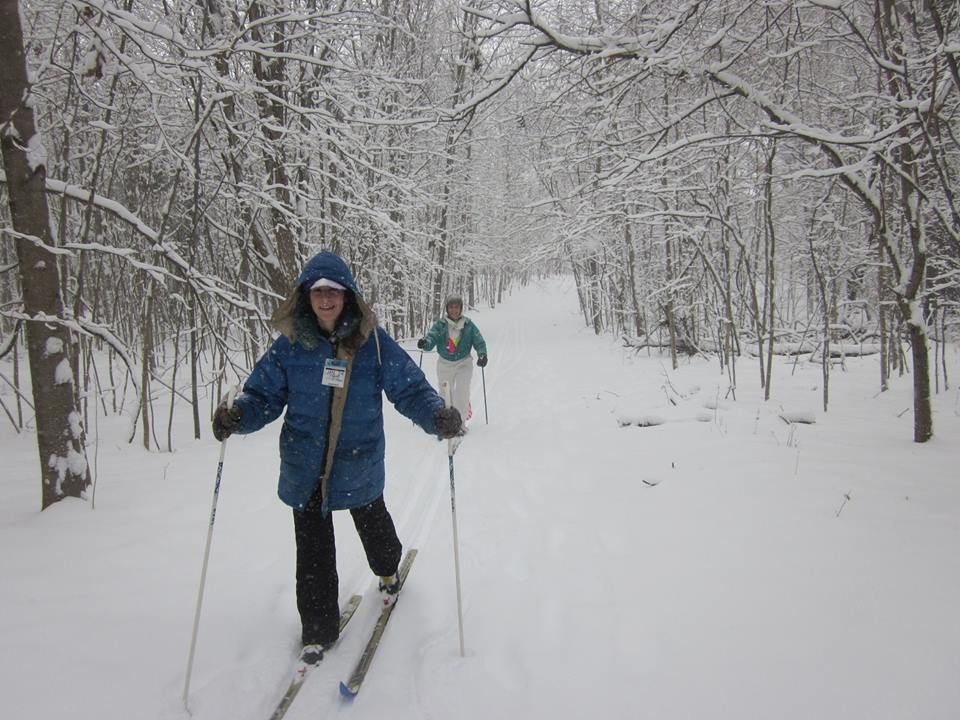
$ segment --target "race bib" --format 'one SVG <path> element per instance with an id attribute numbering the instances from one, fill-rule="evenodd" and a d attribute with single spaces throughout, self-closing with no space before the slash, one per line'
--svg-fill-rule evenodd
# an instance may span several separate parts
<path id="1" fill-rule="evenodd" d="M 325 361 L 322 382 L 324 386 L 339 388 L 344 387 L 347 368 L 347 361 L 336 359 L 329 359 Z"/>

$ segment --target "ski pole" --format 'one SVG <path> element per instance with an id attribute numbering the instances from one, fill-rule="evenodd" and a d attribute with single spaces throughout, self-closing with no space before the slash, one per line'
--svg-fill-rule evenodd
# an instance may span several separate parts
<path id="1" fill-rule="evenodd" d="M 226 437 L 221 443 L 219 459 L 217 470 L 205 548 L 202 565 L 200 582 L 187 667 L 183 698 L 184 707 L 189 713 L 188 700 L 192 669 L 195 652 L 205 585 L 205 581 L 212 539 L 227 440 Z M 238 388 L 235 386 L 229 390 L 226 398 L 228 408 L 232 408 Z"/>
<path id="2" fill-rule="evenodd" d="M 455 491 L 454 458 L 455 449 L 453 438 L 448 438 L 448 456 L 452 518 L 454 559 L 458 617 L 460 657 L 465 657 L 460 573 L 458 531 Z M 449 383 L 443 382 L 442 387 L 443 397 L 447 407 L 451 407 Z"/>
<path id="3" fill-rule="evenodd" d="M 485 382 L 485 367 L 481 366 L 481 372 L 483 392 L 484 401 L 485 419 L 485 424 L 489 424 L 487 401 L 486 387 Z"/>
<path id="4" fill-rule="evenodd" d="M 422 349 L 420 349 L 420 354 L 419 359 L 418 368 L 422 370 L 422 368 L 423 354 L 424 354 Z M 411 421 L 412 425 L 416 427 L 416 421 L 412 420 Z"/>

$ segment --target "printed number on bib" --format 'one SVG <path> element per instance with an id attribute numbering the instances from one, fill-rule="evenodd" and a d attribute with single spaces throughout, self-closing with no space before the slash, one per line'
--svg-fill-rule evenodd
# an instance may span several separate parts
<path id="1" fill-rule="evenodd" d="M 345 379 L 347 368 L 347 363 L 345 360 L 333 359 L 329 359 L 325 362 L 322 381 L 323 385 L 331 387 L 340 388 L 344 387 Z"/>

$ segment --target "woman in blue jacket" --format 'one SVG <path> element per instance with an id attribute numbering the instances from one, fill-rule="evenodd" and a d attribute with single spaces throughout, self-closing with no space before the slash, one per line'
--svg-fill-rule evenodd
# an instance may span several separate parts
<path id="1" fill-rule="evenodd" d="M 446 382 L 450 388 L 452 406 L 458 410 L 465 423 L 472 415 L 470 400 L 470 389 L 472 378 L 472 349 L 477 351 L 477 366 L 482 367 L 486 366 L 488 360 L 486 343 L 479 329 L 473 321 L 463 315 L 463 299 L 455 295 L 447 298 L 445 305 L 446 316 L 436 321 L 418 343 L 420 349 L 430 350 L 436 347 L 438 354 L 437 368 L 438 382 L 441 386 Z M 465 424 L 461 430 L 461 434 L 467 430 Z"/>
<path id="2" fill-rule="evenodd" d="M 300 274 L 294 293 L 273 315 L 273 324 L 281 333 L 257 363 L 231 408 L 222 402 L 213 418 L 214 435 L 221 441 L 233 433 L 250 434 L 274 420 L 286 409 L 280 440 L 279 497 L 293 509 L 297 556 L 296 584 L 298 608 L 302 621 L 303 662 L 315 665 L 339 636 L 338 582 L 332 510 L 350 510 L 371 569 L 379 578 L 383 603 L 392 605 L 400 589 L 397 574 L 402 547 L 383 497 L 385 478 L 382 394 L 403 414 L 429 433 L 445 438 L 457 435 L 462 421 L 456 409 L 447 407 L 406 352 L 377 324 L 375 315 L 363 299 L 345 262 L 332 252 L 321 252 L 310 260 Z"/>

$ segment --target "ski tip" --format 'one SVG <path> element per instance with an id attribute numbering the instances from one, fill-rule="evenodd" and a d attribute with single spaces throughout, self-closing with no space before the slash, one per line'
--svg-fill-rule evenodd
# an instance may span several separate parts
<path id="1" fill-rule="evenodd" d="M 352 690 L 343 682 L 341 682 L 339 688 L 340 686 L 340 695 L 344 698 L 350 700 L 356 697 L 357 692 Z"/>

